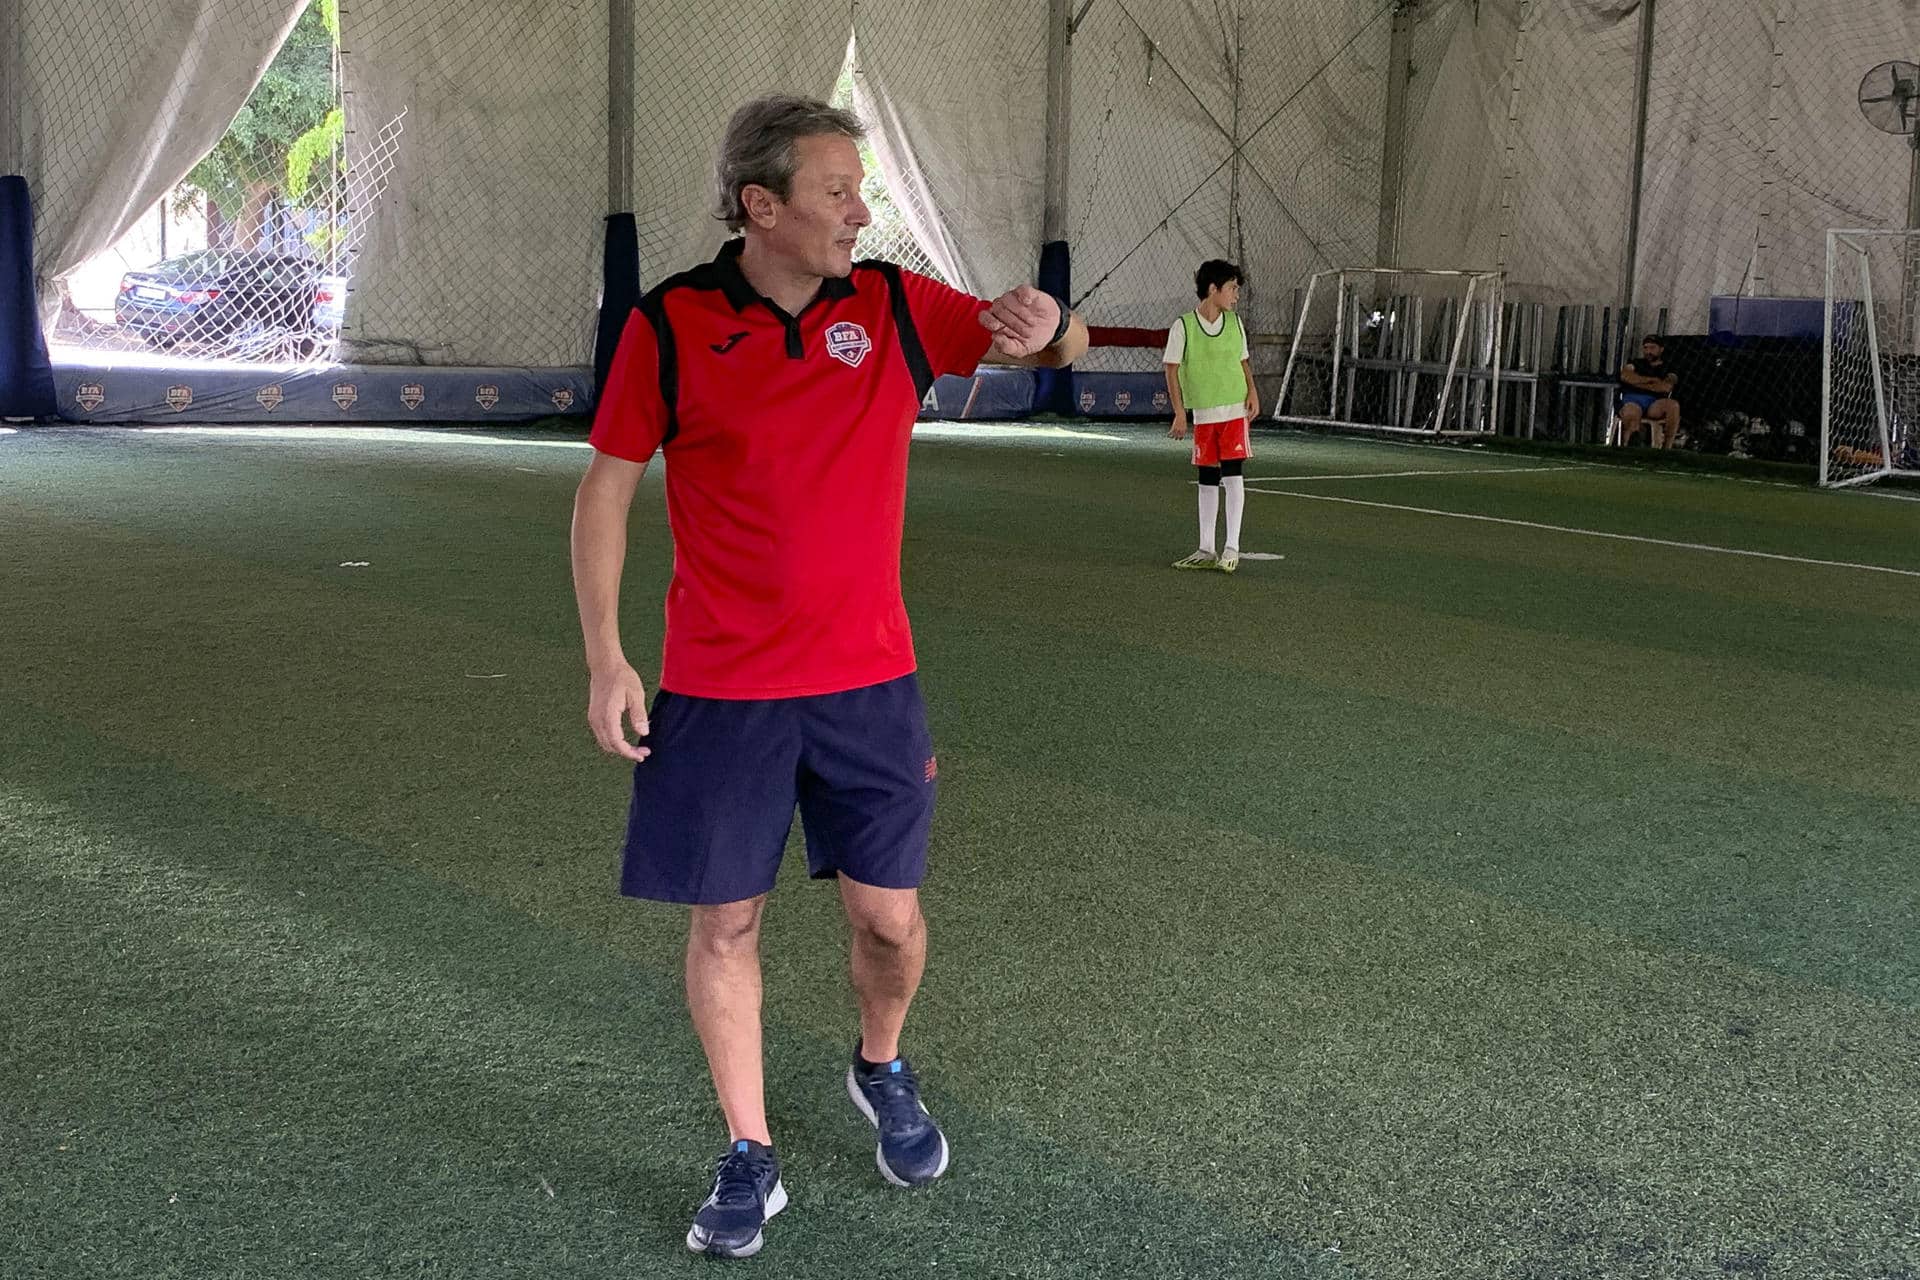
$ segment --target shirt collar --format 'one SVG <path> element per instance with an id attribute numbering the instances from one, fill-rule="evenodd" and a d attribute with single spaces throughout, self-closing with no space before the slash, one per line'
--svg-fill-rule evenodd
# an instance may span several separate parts
<path id="1" fill-rule="evenodd" d="M 744 237 L 736 237 L 724 243 L 713 261 L 721 292 L 737 314 L 756 302 L 763 303 L 779 314 L 780 308 L 755 290 L 739 268 L 739 259 L 745 245 Z M 855 296 L 856 290 L 853 279 L 849 277 L 824 277 L 817 299 L 842 300 Z"/>

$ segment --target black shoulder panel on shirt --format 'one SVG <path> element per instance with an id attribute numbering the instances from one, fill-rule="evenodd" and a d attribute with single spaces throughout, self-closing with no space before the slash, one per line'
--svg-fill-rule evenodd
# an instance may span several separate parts
<path id="1" fill-rule="evenodd" d="M 895 264 L 879 261 L 861 261 L 855 268 L 872 268 L 882 275 L 888 287 L 891 313 L 901 349 L 914 382 L 917 398 L 924 399 L 935 379 L 911 312 L 901 275 L 901 269 Z"/>
<path id="2" fill-rule="evenodd" d="M 657 349 L 660 392 L 667 416 L 661 444 L 674 440 L 679 428 L 677 405 L 679 377 L 676 340 L 665 307 L 665 295 L 677 288 L 715 288 L 709 269 L 704 265 L 671 276 L 641 298 L 638 308 L 646 317 L 654 333 Z"/>

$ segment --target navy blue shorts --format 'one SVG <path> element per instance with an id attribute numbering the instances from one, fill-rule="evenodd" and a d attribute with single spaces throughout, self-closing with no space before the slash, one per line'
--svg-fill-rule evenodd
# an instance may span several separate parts
<path id="1" fill-rule="evenodd" d="M 934 754 L 917 678 L 911 674 L 886 683 L 832 694 L 771 700 L 724 700 L 658 692 L 649 716 L 649 759 L 636 765 L 621 883 L 623 895 L 677 903 L 720 904 L 755 897 L 772 889 L 797 806 L 804 826 L 810 874 L 818 879 L 843 873 L 857 882 L 884 888 L 915 888 L 923 880 L 936 787 Z"/>
<path id="2" fill-rule="evenodd" d="M 1623 392 L 1620 397 L 1622 405 L 1633 404 L 1644 412 L 1649 410 L 1664 396 L 1641 392 Z"/>

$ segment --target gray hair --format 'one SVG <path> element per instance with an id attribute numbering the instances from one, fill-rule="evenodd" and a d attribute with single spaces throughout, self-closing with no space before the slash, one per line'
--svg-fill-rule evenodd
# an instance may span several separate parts
<path id="1" fill-rule="evenodd" d="M 717 166 L 715 216 L 735 232 L 741 230 L 749 220 L 741 195 L 748 185 L 760 185 L 783 199 L 789 198 L 798 161 L 796 142 L 805 137 L 831 134 L 859 140 L 865 137 L 865 127 L 854 114 L 819 100 L 789 95 L 772 95 L 753 100 L 736 109 L 727 126 Z"/>

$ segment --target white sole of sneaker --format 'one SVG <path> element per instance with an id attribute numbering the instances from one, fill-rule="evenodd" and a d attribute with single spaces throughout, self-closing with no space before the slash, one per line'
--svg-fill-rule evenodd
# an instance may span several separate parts
<path id="1" fill-rule="evenodd" d="M 692 1252 L 733 1259 L 744 1259 L 757 1254 L 764 1246 L 764 1231 L 759 1232 L 745 1245 L 732 1249 L 718 1248 L 695 1226 L 690 1229 L 686 1239 L 686 1246 Z M 787 1207 L 788 1197 L 782 1182 L 777 1181 L 767 1200 L 763 1222 L 767 1221 Z"/>
<path id="2" fill-rule="evenodd" d="M 848 1095 L 858 1110 L 877 1130 L 879 1126 L 877 1114 L 859 1089 L 853 1068 L 849 1066 L 845 1079 Z M 886 1162 L 883 1147 L 876 1143 L 875 1156 L 876 1166 L 886 1180 L 893 1185 L 906 1188 L 916 1185 L 897 1176 Z M 933 1181 L 944 1175 L 950 1163 L 950 1150 L 946 1137 L 942 1131 L 939 1162 L 935 1170 L 926 1181 Z M 925 1106 L 922 1102 L 920 1108 L 924 1114 L 930 1114 Z"/>

